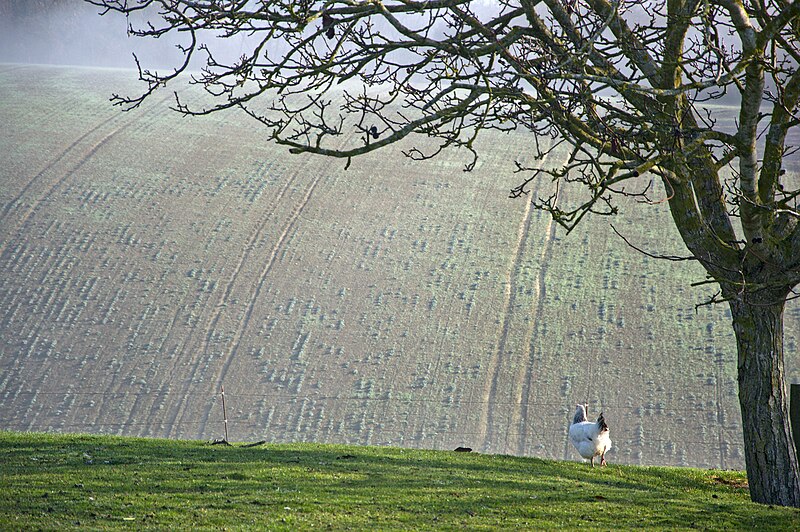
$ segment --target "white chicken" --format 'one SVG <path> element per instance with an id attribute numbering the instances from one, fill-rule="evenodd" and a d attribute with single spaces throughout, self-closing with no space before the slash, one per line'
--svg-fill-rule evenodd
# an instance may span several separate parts
<path id="1" fill-rule="evenodd" d="M 596 422 L 588 421 L 586 415 L 586 406 L 578 403 L 573 419 L 572 423 L 569 428 L 569 437 L 571 442 L 583 458 L 591 461 L 592 468 L 594 465 L 594 458 L 599 455 L 601 459 L 600 465 L 606 465 L 605 454 L 611 447 L 611 441 L 609 435 L 609 429 L 603 417 L 603 413 L 600 414 Z"/>

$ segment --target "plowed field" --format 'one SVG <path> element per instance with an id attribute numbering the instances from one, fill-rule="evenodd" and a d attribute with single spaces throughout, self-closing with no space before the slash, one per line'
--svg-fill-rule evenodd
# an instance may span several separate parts
<path id="1" fill-rule="evenodd" d="M 432 161 L 415 163 L 400 156 L 400 147 L 355 160 L 348 171 L 341 160 L 292 155 L 268 142 L 267 133 L 247 117 L 235 113 L 188 120 L 168 110 L 173 96 L 165 90 L 136 111 L 122 113 L 107 102 L 111 92 L 135 92 L 132 71 L 0 65 L 0 428 L 183 438 L 220 438 L 224 432 L 220 389 L 224 386 L 230 439 L 368 444 L 447 449 L 461 445 L 485 452 L 577 459 L 567 440 L 566 425 L 576 402 L 589 401 L 592 416 L 604 411 L 616 446 L 609 460 L 625 463 L 743 468 L 734 343 L 727 308 L 702 306 L 714 288 L 689 286 L 706 278 L 698 265 L 653 260 L 635 252 L 610 230 L 607 218 L 592 219 L 569 235 L 523 201 L 507 198 L 519 179 L 509 164 L 514 159 L 531 163 L 532 141 L 524 135 L 485 134 L 480 162 L 473 173 L 462 172 L 467 154 L 452 151 Z M 654 253 L 685 254 L 665 206 L 630 203 L 613 223 L 635 244 Z M 797 343 L 800 308 L 792 303 L 786 315 L 787 378 L 800 383 Z M 181 89 L 185 98 L 202 98 L 191 89 Z"/>

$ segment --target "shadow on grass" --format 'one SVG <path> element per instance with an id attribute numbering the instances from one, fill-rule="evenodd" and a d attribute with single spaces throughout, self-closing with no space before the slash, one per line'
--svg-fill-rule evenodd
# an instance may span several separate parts
<path id="1" fill-rule="evenodd" d="M 17 507 L 16 511 L 40 512 L 43 502 L 37 491 L 56 490 L 67 500 L 82 493 L 101 493 L 133 506 L 145 501 L 159 501 L 161 510 L 186 506 L 220 510 L 258 506 L 277 512 L 291 507 L 329 523 L 347 516 L 347 523 L 358 527 L 367 513 L 387 526 L 429 527 L 433 518 L 441 524 L 490 524 L 553 526 L 626 526 L 780 528 L 800 517 L 800 512 L 792 509 L 775 509 L 750 503 L 748 493 L 739 485 L 741 474 L 673 468 L 611 466 L 597 469 L 578 462 L 559 462 L 519 457 L 383 448 L 308 444 L 223 447 L 195 442 L 80 436 L 3 435 L 0 439 L 1 485 L 6 490 L 27 490 L 32 504 Z M 731 477 L 729 484 L 718 480 Z"/>

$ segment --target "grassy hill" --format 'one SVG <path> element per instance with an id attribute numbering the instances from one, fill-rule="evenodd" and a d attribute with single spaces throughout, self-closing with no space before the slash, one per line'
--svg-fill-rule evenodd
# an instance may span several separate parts
<path id="1" fill-rule="evenodd" d="M 513 160 L 532 164 L 533 141 L 529 136 L 486 133 L 475 172 L 464 174 L 465 153 L 448 152 L 428 163 L 412 163 L 398 152 L 426 138 L 354 161 L 347 172 L 341 160 L 294 156 L 269 143 L 264 129 L 236 112 L 189 120 L 167 110 L 174 95 L 164 90 L 135 112 L 121 113 L 107 102 L 110 93 L 138 91 L 132 71 L 0 64 L 0 408 L 0 428 L 197 439 L 221 436 L 220 387 L 225 386 L 232 439 L 398 446 L 448 450 L 462 444 L 484 452 L 562 459 L 575 457 L 566 440 L 566 427 L 576 402 L 589 401 L 591 416 L 603 411 L 613 431 L 615 463 L 743 468 L 741 430 L 736 387 L 736 353 L 725 307 L 694 307 L 714 292 L 712 286 L 690 287 L 705 276 L 697 265 L 650 260 L 629 248 L 597 217 L 567 236 L 523 201 L 506 197 L 522 176 L 513 174 Z M 649 205 L 627 202 L 615 226 L 635 244 L 654 253 L 685 254 L 664 203 Z M 796 301 L 786 314 L 787 378 L 800 382 L 797 342 L 800 312 Z M 175 86 L 189 102 L 204 98 L 196 89 Z M 559 201 L 576 201 L 575 191 L 563 187 Z M 557 164 L 564 153 L 557 150 L 545 164 Z M 664 198 L 655 183 L 653 200 Z"/>
<path id="2" fill-rule="evenodd" d="M 404 530 L 457 529 L 481 530 L 551 528 L 625 529 L 629 528 L 797 530 L 800 525 L 800 510 L 759 505 L 750 502 L 743 472 L 615 465 L 592 469 L 586 464 L 507 456 L 377 447 L 306 444 L 289 444 L 227 447 L 199 442 L 77 435 L 52 435 L 0 432 L 0 529 L 153 529 L 174 528 L 298 530 L 310 528 Z"/>

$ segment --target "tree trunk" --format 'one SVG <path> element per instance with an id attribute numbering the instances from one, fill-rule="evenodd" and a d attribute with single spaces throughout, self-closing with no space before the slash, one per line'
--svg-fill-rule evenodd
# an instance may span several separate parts
<path id="1" fill-rule="evenodd" d="M 761 296 L 752 302 L 753 294 L 746 294 L 744 298 L 732 300 L 730 304 L 738 349 L 738 380 L 744 439 L 746 468 L 751 498 L 754 502 L 787 506 L 800 507 L 800 475 L 789 423 L 783 357 L 783 316 L 785 297 L 771 293 L 772 300 Z"/>

